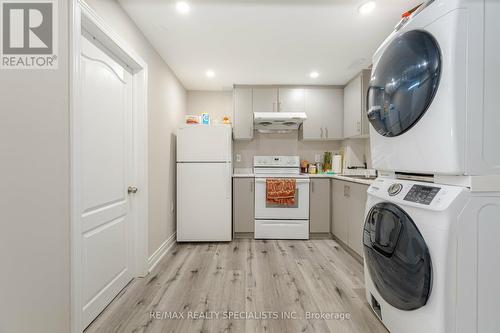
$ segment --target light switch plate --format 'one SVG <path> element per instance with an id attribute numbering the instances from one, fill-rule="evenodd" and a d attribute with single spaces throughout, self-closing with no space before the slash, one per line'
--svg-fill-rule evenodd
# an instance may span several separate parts
<path id="1" fill-rule="evenodd" d="M 321 162 L 321 154 L 315 154 L 315 162 Z"/>
<path id="2" fill-rule="evenodd" d="M 241 154 L 236 154 L 236 162 L 241 162 L 242 159 Z"/>

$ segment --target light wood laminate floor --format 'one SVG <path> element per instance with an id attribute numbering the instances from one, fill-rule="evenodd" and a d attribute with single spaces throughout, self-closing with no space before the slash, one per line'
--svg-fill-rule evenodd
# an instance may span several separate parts
<path id="1" fill-rule="evenodd" d="M 362 265 L 333 240 L 312 240 L 306 241 L 237 239 L 229 243 L 201 243 L 177 244 L 162 260 L 152 273 L 145 278 L 134 279 L 87 329 L 85 333 L 104 332 L 268 332 L 303 332 L 368 333 L 387 332 L 365 302 Z M 310 316 L 335 316 L 339 313 L 349 313 L 349 319 L 323 319 Z M 206 313 L 213 318 L 196 319 L 192 316 Z M 233 317 L 237 315 L 253 318 L 246 320 Z M 183 315 L 184 319 L 167 318 Z M 280 318 L 289 315 L 289 320 Z M 270 318 L 263 318 L 266 313 Z M 281 319 L 273 319 L 276 315 Z"/>

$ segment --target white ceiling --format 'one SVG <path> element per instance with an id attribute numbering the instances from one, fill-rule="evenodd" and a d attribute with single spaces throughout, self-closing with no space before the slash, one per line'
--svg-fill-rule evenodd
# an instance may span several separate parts
<path id="1" fill-rule="evenodd" d="M 123 7 L 173 70 L 188 90 L 212 90 L 231 89 L 233 84 L 326 84 L 343 85 L 361 69 L 370 65 L 372 55 L 378 46 L 392 30 L 403 12 L 418 4 L 422 0 L 376 0 L 377 6 L 371 14 L 360 15 L 356 9 L 367 0 L 188 0 L 191 10 L 186 16 L 177 12 L 175 0 L 118 0 Z M 204 73 L 209 69 L 215 70 L 215 77 L 207 78 Z M 313 79 L 308 75 L 312 70 L 320 72 L 319 78 Z"/>

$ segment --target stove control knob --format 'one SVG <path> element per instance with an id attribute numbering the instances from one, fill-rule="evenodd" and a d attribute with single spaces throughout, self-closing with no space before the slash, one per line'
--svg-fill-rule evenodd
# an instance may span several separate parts
<path id="1" fill-rule="evenodd" d="M 394 183 L 388 188 L 388 192 L 389 196 L 394 196 L 400 193 L 403 187 L 403 185 L 399 183 Z"/>

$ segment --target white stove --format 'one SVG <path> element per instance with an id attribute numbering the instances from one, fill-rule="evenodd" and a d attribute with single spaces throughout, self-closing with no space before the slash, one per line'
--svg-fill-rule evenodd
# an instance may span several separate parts
<path id="1" fill-rule="evenodd" d="M 309 179 L 307 175 L 300 175 L 300 160 L 299 156 L 254 156 L 255 192 L 255 229 L 254 237 L 258 239 L 309 239 Z M 267 179 L 280 179 L 283 178 L 295 178 L 295 199 L 293 205 L 282 205 L 268 202 L 267 197 Z"/>

